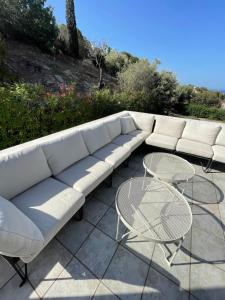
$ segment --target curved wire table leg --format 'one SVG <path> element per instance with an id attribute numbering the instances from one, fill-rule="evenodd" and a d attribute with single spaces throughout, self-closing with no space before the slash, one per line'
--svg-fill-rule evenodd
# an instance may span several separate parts
<path id="1" fill-rule="evenodd" d="M 120 222 L 120 218 L 118 215 L 117 223 L 116 236 L 116 240 L 117 242 L 121 242 L 124 238 L 124 237 L 128 236 L 131 232 L 132 231 L 127 231 L 127 232 L 123 234 L 121 238 L 119 238 L 119 234 Z"/>
<path id="2" fill-rule="evenodd" d="M 172 265 L 172 263 L 176 256 L 179 250 L 182 245 L 183 241 L 184 241 L 185 237 L 182 237 L 179 241 L 177 247 L 173 253 L 164 245 L 164 247 L 166 247 L 170 253 L 170 254 L 168 257 L 165 252 L 165 251 L 161 245 L 160 243 L 159 246 L 163 252 L 167 263 L 168 263 L 169 267 L 173 266 Z"/>
<path id="3" fill-rule="evenodd" d="M 185 190 L 187 187 L 187 185 L 189 181 L 189 180 L 188 178 L 185 182 L 185 184 L 181 194 L 183 195 Z"/>
<path id="4" fill-rule="evenodd" d="M 120 241 L 118 238 L 119 234 L 120 220 L 120 218 L 118 214 L 117 223 L 116 236 L 116 241 Z"/>

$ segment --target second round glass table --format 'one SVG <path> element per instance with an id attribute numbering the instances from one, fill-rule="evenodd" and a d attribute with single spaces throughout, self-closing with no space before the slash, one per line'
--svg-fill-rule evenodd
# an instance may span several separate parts
<path id="1" fill-rule="evenodd" d="M 145 169 L 145 177 L 148 173 L 158 179 L 171 184 L 176 183 L 182 181 L 187 182 L 195 176 L 195 170 L 192 164 L 191 164 L 186 160 L 176 155 L 168 153 L 160 152 L 155 152 L 148 154 L 144 157 L 143 161 L 143 165 Z M 182 194 L 185 191 L 183 190 Z"/>

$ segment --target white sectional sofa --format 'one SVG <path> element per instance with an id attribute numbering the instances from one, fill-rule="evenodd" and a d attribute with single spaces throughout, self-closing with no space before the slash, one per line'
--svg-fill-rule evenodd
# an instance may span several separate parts
<path id="1" fill-rule="evenodd" d="M 210 162 L 214 160 L 225 163 L 225 125 L 211 122 L 199 121 L 135 112 L 124 111 L 120 113 L 94 121 L 38 139 L 0 151 L 0 254 L 11 263 L 25 282 L 27 275 L 27 263 L 33 260 L 57 233 L 77 212 L 82 216 L 82 206 L 84 205 L 86 196 L 108 177 L 122 163 L 127 160 L 131 153 L 145 141 L 146 144 L 174 151 L 182 152 L 207 158 Z M 18 258 L 25 262 L 25 272 L 18 268 L 17 262 Z"/>
<path id="2" fill-rule="evenodd" d="M 212 122 L 200 120 L 186 119 L 174 117 L 163 116 L 155 115 L 155 125 L 153 131 L 146 140 L 146 144 L 173 151 L 200 157 L 208 160 L 205 170 L 209 169 L 213 161 L 217 161 L 223 163 L 225 162 L 225 124 L 217 122 Z"/>
<path id="3" fill-rule="evenodd" d="M 24 282 L 27 277 L 27 265 L 25 265 L 25 272 L 19 269 L 17 264 L 17 257 L 27 264 L 32 261 L 66 223 L 81 209 L 85 202 L 85 197 L 110 175 L 119 165 L 127 159 L 130 155 L 145 139 L 152 131 L 154 117 L 150 117 L 145 123 L 146 128 L 143 130 L 134 124 L 133 118 L 126 111 L 118 114 L 95 121 L 20 145 L 0 151 L 0 254 L 9 261 L 18 272 Z"/>
<path id="4" fill-rule="evenodd" d="M 181 138 L 183 130 L 185 126 L 185 121 L 181 119 L 178 119 L 165 116 L 157 116 L 154 131 L 146 140 L 147 144 L 171 150 L 175 150 L 178 142 L 178 139 Z"/>

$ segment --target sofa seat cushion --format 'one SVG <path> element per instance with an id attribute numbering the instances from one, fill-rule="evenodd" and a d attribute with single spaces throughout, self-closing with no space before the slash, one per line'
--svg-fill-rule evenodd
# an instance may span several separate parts
<path id="1" fill-rule="evenodd" d="M 42 149 L 36 146 L 34 147 L 29 147 L 22 150 L 16 151 L 11 154 L 5 155 L 0 155 L 0 195 L 9 200 L 10 199 L 34 185 L 51 176 L 52 174 Z"/>
<path id="2" fill-rule="evenodd" d="M 173 118 L 175 117 L 162 116 L 158 116 L 156 119 L 155 127 L 154 129 L 154 133 L 155 133 L 163 135 L 171 136 L 176 138 L 180 138 L 182 134 L 185 124 L 185 120 L 179 119 Z"/>
<path id="3" fill-rule="evenodd" d="M 131 132 L 129 132 L 129 135 L 136 136 L 134 137 L 140 138 L 144 141 L 151 133 L 152 132 L 139 130 L 135 130 Z"/>
<path id="4" fill-rule="evenodd" d="M 104 162 L 99 160 L 92 156 L 89 156 L 76 163 L 56 176 L 57 179 L 72 187 L 86 196 L 93 190 L 105 179 L 111 174 L 113 170 L 111 166 Z"/>
<path id="5" fill-rule="evenodd" d="M 209 122 L 194 120 L 188 120 L 184 129 L 182 136 L 182 138 L 202 143 L 209 145 L 213 145 L 215 142 L 218 134 L 221 128 L 219 125 L 215 125 L 214 123 L 210 124 Z"/>
<path id="6" fill-rule="evenodd" d="M 143 140 L 143 139 L 130 135 L 120 135 L 112 141 L 112 143 L 117 145 L 123 147 L 123 146 L 128 148 L 131 152 L 135 150 L 136 148 L 142 144 Z"/>
<path id="7" fill-rule="evenodd" d="M 213 148 L 214 155 L 213 156 L 213 160 L 220 162 L 225 163 L 225 146 L 215 145 L 211 148 Z"/>
<path id="8" fill-rule="evenodd" d="M 100 149 L 93 154 L 93 156 L 100 160 L 104 161 L 112 166 L 114 169 L 118 167 L 122 162 L 128 158 L 131 153 L 128 147 L 121 147 L 115 144 L 111 143 Z"/>
<path id="9" fill-rule="evenodd" d="M 47 159 L 49 165 L 52 171 L 53 175 L 56 175 L 71 165 L 89 155 L 89 153 L 82 136 L 79 131 L 75 131 L 75 132 L 64 134 L 50 140 L 41 146 L 43 150 Z"/>
<path id="10" fill-rule="evenodd" d="M 88 149 L 90 154 L 94 153 L 96 151 L 107 144 L 111 142 L 111 137 L 110 139 L 109 133 L 105 124 L 101 123 L 99 123 L 88 127 L 86 127 L 81 130 L 82 135 L 84 139 L 84 141 Z"/>
<path id="11" fill-rule="evenodd" d="M 115 118 L 109 119 L 103 123 L 106 125 L 106 126 L 109 133 L 109 135 L 111 139 L 112 140 L 121 134 L 121 122 L 119 117 Z"/>
<path id="12" fill-rule="evenodd" d="M 154 122 L 154 115 L 148 114 L 149 113 L 137 112 L 130 112 L 130 114 L 132 117 L 134 121 L 136 128 L 140 130 L 145 131 L 152 132 L 152 130 Z"/>
<path id="13" fill-rule="evenodd" d="M 202 157 L 208 158 L 212 158 L 213 154 L 213 151 L 211 146 L 203 143 L 198 142 L 185 139 L 184 140 L 183 138 L 178 141 L 176 148 L 177 151 L 180 152 L 191 154 Z"/>
<path id="14" fill-rule="evenodd" d="M 23 193 L 13 198 L 12 201 L 40 230 L 43 236 L 45 241 L 45 246 L 56 234 L 65 224 L 81 207 L 84 204 L 85 200 L 84 196 L 79 192 L 53 178 L 48 178 L 29 189 Z"/>
<path id="15" fill-rule="evenodd" d="M 171 150 L 175 150 L 176 148 L 177 143 L 178 139 L 175 137 L 159 134 L 153 133 L 146 139 L 146 144 L 154 146 Z"/>
<path id="16" fill-rule="evenodd" d="M 39 228 L 19 209 L 14 205 L 11 201 L 7 200 L 0 196 L 0 254 L 6 255 L 12 257 L 21 257 L 25 262 L 30 260 L 31 257 L 42 249 L 44 244 L 44 239 L 42 234 Z"/>

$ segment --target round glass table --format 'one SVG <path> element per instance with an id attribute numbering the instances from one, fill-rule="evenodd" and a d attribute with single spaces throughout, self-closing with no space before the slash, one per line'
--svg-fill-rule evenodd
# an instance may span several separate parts
<path id="1" fill-rule="evenodd" d="M 145 177 L 147 173 L 148 173 L 154 177 L 165 182 L 170 183 L 174 183 L 182 181 L 188 182 L 195 174 L 195 170 L 192 164 L 191 164 L 186 160 L 176 155 L 171 154 L 162 152 L 155 152 L 148 154 L 144 157 L 143 161 L 143 165 L 145 169 Z"/>
<path id="2" fill-rule="evenodd" d="M 136 177 L 128 180 L 121 184 L 116 195 L 116 208 L 118 215 L 117 230 L 116 239 L 121 240 L 132 232 L 136 235 L 150 241 L 156 242 L 164 252 L 164 256 L 170 266 L 182 244 L 186 235 L 190 229 L 192 224 L 192 214 L 189 205 L 182 194 L 172 186 L 169 184 L 152 177 Z M 120 220 L 127 227 L 128 231 L 119 239 L 119 230 Z M 176 250 L 172 253 L 166 245 L 171 243 L 176 243 Z M 168 256 L 165 251 L 165 247 L 170 252 Z"/>

